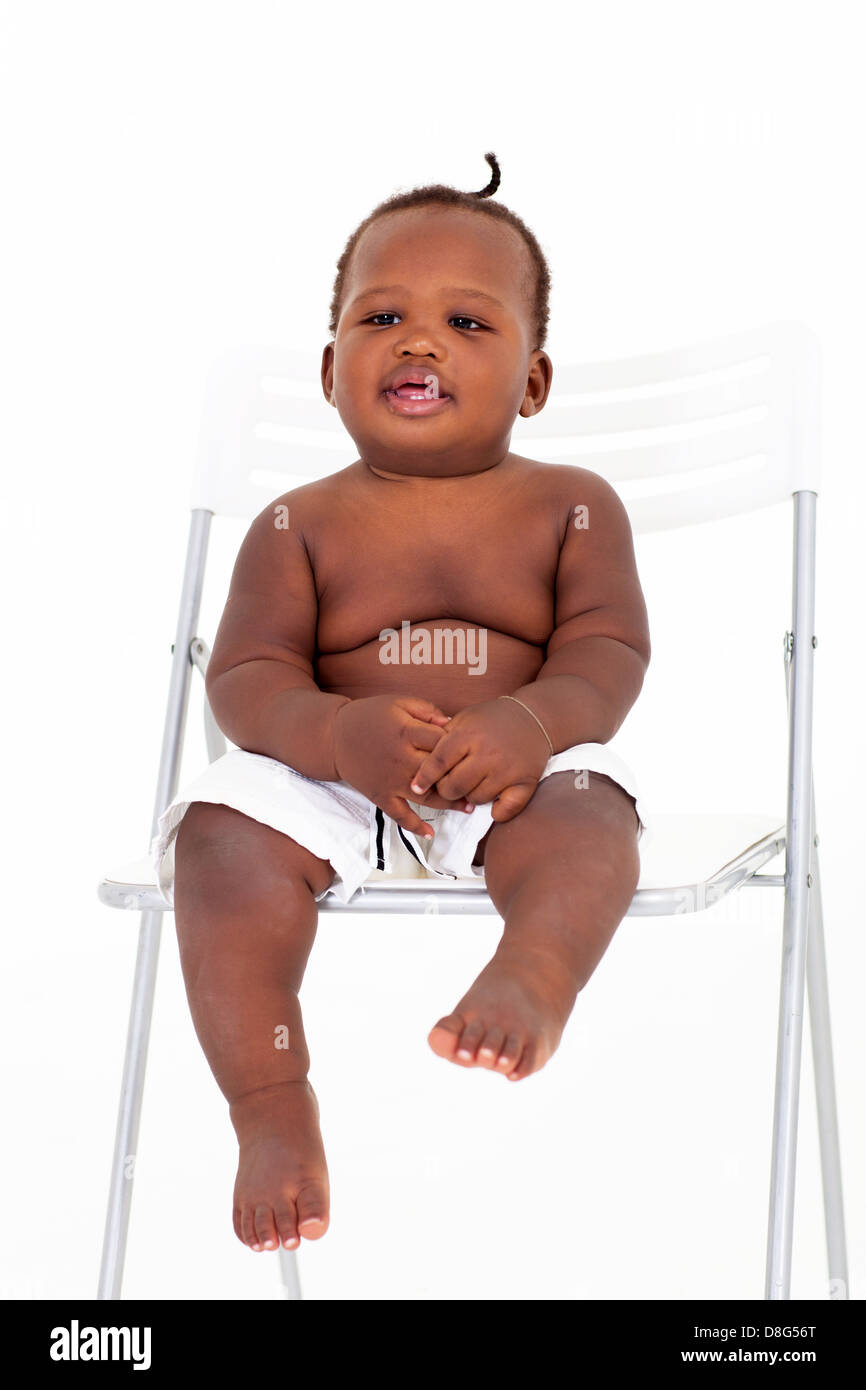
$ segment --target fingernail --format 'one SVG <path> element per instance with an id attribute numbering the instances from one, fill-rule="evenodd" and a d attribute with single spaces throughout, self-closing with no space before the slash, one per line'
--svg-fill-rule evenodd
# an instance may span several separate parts
<path id="1" fill-rule="evenodd" d="M 413 782 L 410 786 L 413 791 L 420 792 L 424 792 L 425 788 L 418 784 Z"/>
<path id="2" fill-rule="evenodd" d="M 464 809 L 467 813 L 471 813 L 475 808 L 475 804 L 467 803 Z"/>

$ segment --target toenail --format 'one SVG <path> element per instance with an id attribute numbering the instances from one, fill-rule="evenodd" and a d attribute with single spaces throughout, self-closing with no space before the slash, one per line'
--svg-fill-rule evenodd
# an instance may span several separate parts
<path id="1" fill-rule="evenodd" d="M 471 1051 L 465 1048 L 460 1048 L 457 1052 L 457 1056 L 467 1058 L 471 1058 L 472 1054 Z"/>
<path id="2" fill-rule="evenodd" d="M 261 1250 L 261 1248 L 262 1248 L 260 1244 L 253 1244 L 252 1249 L 257 1252 Z"/>

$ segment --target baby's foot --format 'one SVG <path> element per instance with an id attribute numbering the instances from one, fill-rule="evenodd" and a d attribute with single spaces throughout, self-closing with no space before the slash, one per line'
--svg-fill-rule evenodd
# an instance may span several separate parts
<path id="1" fill-rule="evenodd" d="M 298 1247 L 301 1238 L 318 1239 L 327 1231 L 329 1216 L 329 1180 L 320 1130 L 318 1103 L 307 1079 L 265 1087 L 231 1103 L 230 1113 L 240 1146 L 238 1171 L 234 1190 L 233 1221 L 236 1236 L 255 1251 Z"/>
<path id="2" fill-rule="evenodd" d="M 577 985 L 565 962 L 532 950 L 504 953 L 499 950 L 452 1013 L 440 1019 L 427 1037 L 431 1048 L 439 1056 L 463 1066 L 480 1066 L 503 1074 L 511 1081 L 522 1079 L 541 1068 L 556 1050 L 577 994 Z"/>

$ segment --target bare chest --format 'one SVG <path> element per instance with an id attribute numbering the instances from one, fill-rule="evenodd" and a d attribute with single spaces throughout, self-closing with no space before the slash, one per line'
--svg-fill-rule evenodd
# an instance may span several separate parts
<path id="1" fill-rule="evenodd" d="M 364 507 L 354 516 L 335 517 L 331 527 L 325 522 L 315 540 L 315 569 L 319 603 L 317 646 L 320 652 L 342 652 L 375 638 L 383 627 L 399 629 L 402 622 L 417 623 L 451 619 L 489 629 L 542 646 L 553 629 L 555 579 L 559 550 L 557 521 L 549 507 L 529 507 L 514 496 L 492 500 L 468 499 L 461 505 L 434 505 L 431 499 L 409 498 L 380 509 Z"/>

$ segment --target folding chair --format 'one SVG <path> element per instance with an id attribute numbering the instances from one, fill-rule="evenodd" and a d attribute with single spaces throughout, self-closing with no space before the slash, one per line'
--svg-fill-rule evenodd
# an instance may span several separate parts
<path id="1" fill-rule="evenodd" d="M 648 826 L 641 845 L 641 878 L 627 915 L 654 916 L 701 911 L 738 889 L 776 887 L 785 890 L 765 1298 L 789 1299 L 804 993 L 808 978 L 831 1298 L 849 1297 L 812 773 L 812 718 L 816 504 L 819 478 L 820 354 L 814 334 L 802 323 L 781 322 L 680 349 L 627 359 L 557 367 L 552 394 L 542 415 L 525 422 L 534 438 L 594 436 L 709 420 L 713 429 L 688 439 L 576 454 L 561 461 L 592 469 L 612 483 L 682 475 L 674 491 L 624 499 L 635 535 L 743 514 L 793 497 L 793 619 L 783 644 L 788 716 L 788 776 L 786 817 L 659 815 Z M 227 353 L 215 361 L 208 380 L 198 462 L 192 490 L 190 527 L 151 830 L 176 793 L 192 670 L 206 671 L 210 649 L 197 631 L 211 516 L 251 518 L 291 487 L 345 466 L 357 456 L 351 441 L 320 391 L 318 357 L 283 349 L 253 348 Z M 101 1299 L 119 1298 L 132 1192 L 132 1157 L 136 1151 L 164 901 L 148 856 L 103 879 L 97 896 L 108 905 L 142 912 L 98 1294 Z M 405 879 L 375 871 L 347 905 L 326 897 L 321 912 L 412 913 L 496 914 L 483 880 Z M 286 1298 L 301 1298 L 295 1253 L 279 1249 Z M 209 761 L 227 751 L 205 699 L 205 731 Z M 785 876 L 759 871 L 784 851 Z M 607 392 L 617 395 L 606 403 L 572 398 Z M 741 470 L 735 477 L 718 475 L 730 464 Z"/>

